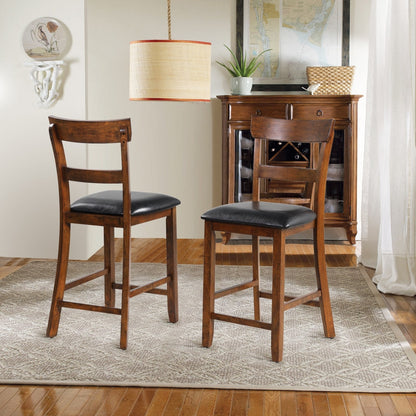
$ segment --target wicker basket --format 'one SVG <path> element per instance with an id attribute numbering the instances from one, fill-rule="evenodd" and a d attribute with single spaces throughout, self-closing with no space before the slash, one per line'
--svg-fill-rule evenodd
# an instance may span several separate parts
<path id="1" fill-rule="evenodd" d="M 307 67 L 306 70 L 309 85 L 320 83 L 319 89 L 315 90 L 314 95 L 346 95 L 350 94 L 352 85 L 355 67 L 353 66 L 323 66 Z"/>

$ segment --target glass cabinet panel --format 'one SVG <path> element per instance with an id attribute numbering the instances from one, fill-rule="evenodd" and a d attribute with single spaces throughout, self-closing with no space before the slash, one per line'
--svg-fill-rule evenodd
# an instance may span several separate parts
<path id="1" fill-rule="evenodd" d="M 344 211 L 344 130 L 335 130 L 334 139 L 328 170 L 325 205 L 325 212 L 330 213 L 340 213 Z"/>
<path id="2" fill-rule="evenodd" d="M 245 200 L 251 200 L 252 190 L 253 164 L 254 140 L 249 130 L 236 130 L 235 145 L 235 194 L 234 198 L 237 203 Z"/>

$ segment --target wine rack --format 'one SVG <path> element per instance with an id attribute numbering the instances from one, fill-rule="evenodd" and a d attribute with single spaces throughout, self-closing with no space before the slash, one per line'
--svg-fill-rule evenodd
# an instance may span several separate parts
<path id="1" fill-rule="evenodd" d="M 310 145 L 308 144 L 287 142 L 277 141 L 268 141 L 268 150 L 267 159 L 269 164 L 279 163 L 286 162 L 291 162 L 296 165 L 303 164 L 306 166 L 309 166 L 310 158 Z"/>
<path id="2" fill-rule="evenodd" d="M 286 166 L 293 166 L 306 167 L 310 166 L 311 158 L 310 144 L 276 141 L 269 141 L 267 145 L 266 154 L 266 159 L 268 164 Z M 280 182 L 277 180 L 270 180 L 266 182 L 264 195 L 269 198 L 277 197 L 300 196 L 304 190 L 304 185 L 297 183 Z"/>

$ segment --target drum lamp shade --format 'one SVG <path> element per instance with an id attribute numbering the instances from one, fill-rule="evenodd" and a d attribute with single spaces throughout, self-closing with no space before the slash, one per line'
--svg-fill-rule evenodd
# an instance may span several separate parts
<path id="1" fill-rule="evenodd" d="M 129 94 L 130 100 L 157 100 L 180 101 L 210 101 L 211 50 L 211 43 L 206 42 L 179 40 L 140 40 L 130 42 L 130 73 Z"/>

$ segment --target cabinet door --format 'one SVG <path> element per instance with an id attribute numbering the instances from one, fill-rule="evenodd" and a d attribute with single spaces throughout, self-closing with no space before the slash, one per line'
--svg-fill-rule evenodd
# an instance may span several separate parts
<path id="1" fill-rule="evenodd" d="M 353 173 L 356 169 L 352 164 L 355 159 L 353 154 L 354 150 L 351 141 L 351 105 L 343 103 L 337 104 L 317 103 L 319 104 L 294 104 L 292 108 L 292 114 L 294 119 L 327 119 L 332 118 L 336 119 L 336 125 L 334 139 L 328 171 L 327 180 L 325 202 L 326 222 L 335 225 L 340 221 L 348 220 L 352 214 L 353 204 L 352 197 L 354 193 L 351 189 L 351 186 L 354 182 Z"/>

